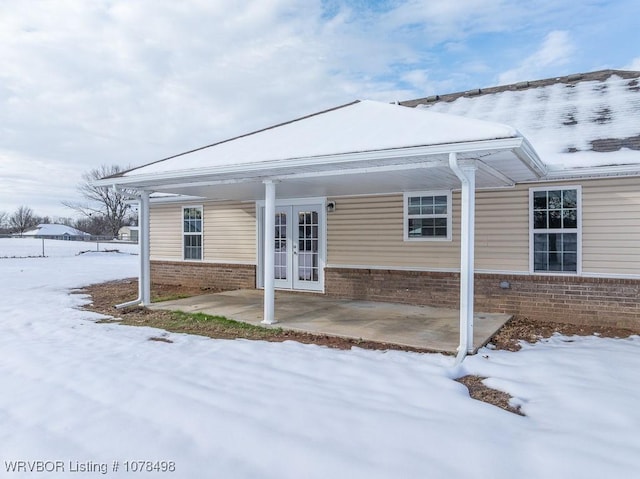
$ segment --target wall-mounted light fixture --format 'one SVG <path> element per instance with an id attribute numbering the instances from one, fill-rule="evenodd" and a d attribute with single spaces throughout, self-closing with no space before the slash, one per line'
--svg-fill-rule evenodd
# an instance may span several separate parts
<path id="1" fill-rule="evenodd" d="M 328 213 L 330 213 L 334 212 L 336 208 L 336 204 L 335 201 L 329 201 L 328 203 L 327 201 L 326 209 Z"/>

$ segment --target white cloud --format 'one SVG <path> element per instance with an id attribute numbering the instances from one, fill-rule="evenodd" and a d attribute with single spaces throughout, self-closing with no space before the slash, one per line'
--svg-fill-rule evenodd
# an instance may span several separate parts
<path id="1" fill-rule="evenodd" d="M 26 179 L 36 173 L 29 164 L 63 165 L 68 174 L 56 176 L 56 182 L 67 184 L 66 192 L 72 192 L 77 173 L 106 163 L 141 164 L 211 142 L 361 97 L 403 98 L 393 83 L 371 79 L 397 57 L 392 45 L 382 38 L 372 43 L 351 17 L 342 14 L 325 21 L 320 1 L 274 0 L 250 0 L 234 2 L 213 2 L 198 0 L 183 2 L 149 0 L 134 2 L 6 2 L 0 21 L 0 140 L 6 158 L 12 155 L 11 168 L 21 170 Z M 0 210 L 11 210 L 18 204 L 33 202 L 25 182 L 4 185 L 0 193 Z M 42 190 L 50 188 L 51 177 L 42 177 Z M 56 207 L 56 214 L 66 211 Z M 16 152 L 29 152 L 18 157 Z"/>
<path id="2" fill-rule="evenodd" d="M 520 65 L 499 75 L 499 83 L 504 84 L 513 83 L 530 79 L 534 79 L 543 78 L 546 70 L 550 67 L 554 67 L 568 63 L 572 54 L 574 53 L 575 47 L 567 31 L 551 31 L 545 38 L 542 44 L 538 50 L 521 61 Z"/>
<path id="3" fill-rule="evenodd" d="M 638 71 L 640 71 L 640 57 L 636 57 L 628 64 L 622 67 L 623 70 Z"/>
<path id="4" fill-rule="evenodd" d="M 431 42 L 449 41 L 465 37 L 475 32 L 502 31 L 513 27 L 513 18 L 521 15 L 522 8 L 514 8 L 513 2 L 498 0 L 467 0 L 463 2 L 447 0 L 410 0 L 401 3 L 387 14 L 386 21 L 395 26 L 403 26 L 413 25 L 418 27 L 426 41 Z"/>
<path id="5" fill-rule="evenodd" d="M 181 0 L 105 0 L 97 3 L 78 0 L 3 0 L 0 22 L 0 141 L 3 157 L 12 160 L 1 165 L 4 178 L 10 166 L 13 177 L 25 176 L 34 182 L 5 182 L 0 189 L 0 212 L 45 196 L 51 208 L 73 191 L 80 173 L 103 163 L 140 164 L 359 98 L 389 101 L 471 88 L 495 78 L 488 66 L 497 64 L 496 36 L 502 48 L 513 33 L 539 36 L 539 28 L 558 29 L 557 17 L 586 8 L 583 4 L 531 0 L 525 8 L 516 0 L 418 0 L 375 2 L 328 0 Z M 548 36 L 539 51 L 506 72 L 505 76 L 539 77 L 538 71 L 562 64 L 572 50 L 568 32 L 556 31 Z M 39 175 L 37 165 L 47 165 L 56 172 Z M 61 209 L 36 212 L 40 214 L 70 214 Z"/>

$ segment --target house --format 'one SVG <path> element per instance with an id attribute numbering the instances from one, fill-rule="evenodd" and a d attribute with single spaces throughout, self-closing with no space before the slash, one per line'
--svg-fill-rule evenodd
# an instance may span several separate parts
<path id="1" fill-rule="evenodd" d="M 118 231 L 118 239 L 122 241 L 128 241 L 138 243 L 138 226 L 122 226 Z"/>
<path id="2" fill-rule="evenodd" d="M 180 154 L 101 180 L 99 184 L 138 190 L 140 196 L 142 269 L 140 300 L 148 303 L 149 281 L 226 288 L 264 288 L 264 323 L 274 323 L 274 290 L 278 288 L 319 293 L 331 296 L 461 308 L 461 350 L 469 345 L 474 309 L 523 315 L 534 319 L 637 327 L 640 316 L 640 72 L 602 71 L 389 104 L 369 101 L 356 102 Z M 153 192 L 162 193 L 158 199 L 148 200 Z"/>
<path id="3" fill-rule="evenodd" d="M 86 240 L 90 239 L 90 234 L 84 232 L 70 226 L 59 224 L 39 224 L 37 227 L 31 230 L 24 232 L 21 236 L 27 237 L 62 240 Z"/>

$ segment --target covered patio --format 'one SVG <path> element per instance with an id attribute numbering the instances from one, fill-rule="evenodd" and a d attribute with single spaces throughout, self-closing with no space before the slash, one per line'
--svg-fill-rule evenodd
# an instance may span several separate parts
<path id="1" fill-rule="evenodd" d="M 139 298 L 124 305 L 150 303 L 149 203 L 151 193 L 169 196 L 154 199 L 159 204 L 164 201 L 214 201 L 237 200 L 257 205 L 258 236 L 256 258 L 256 286 L 263 290 L 248 293 L 251 303 L 228 305 L 238 311 L 213 308 L 212 312 L 236 319 L 310 330 L 314 328 L 329 334 L 365 335 L 377 336 L 376 330 L 405 329 L 407 333 L 392 341 L 401 343 L 413 336 L 427 338 L 436 334 L 440 323 L 426 321 L 415 326 L 407 320 L 381 322 L 378 329 L 373 317 L 359 314 L 369 310 L 384 317 L 385 306 L 323 298 L 310 293 L 285 306 L 287 294 L 279 292 L 275 260 L 278 206 L 317 204 L 317 249 L 312 252 L 316 261 L 317 278 L 306 273 L 293 275 L 304 283 L 316 282 L 316 286 L 284 286 L 290 289 L 324 292 L 324 270 L 333 266 L 328 252 L 325 215 L 336 205 L 326 200 L 332 197 L 388 194 L 414 191 L 461 190 L 460 221 L 459 271 L 460 277 L 459 310 L 448 310 L 445 316 L 459 319 L 448 323 L 459 339 L 438 339 L 433 345 L 422 341 L 417 347 L 458 351 L 459 360 L 482 344 L 482 339 L 476 340 L 476 330 L 488 338 L 489 332 L 482 332 L 482 323 L 487 315 L 474 313 L 474 269 L 475 193 L 477 188 L 503 188 L 542 177 L 547 170 L 525 137 L 509 126 L 376 102 L 364 101 L 346 105 L 184 153 L 101 180 L 95 184 L 134 191 L 140 202 L 141 277 Z M 338 313 L 330 322 L 317 317 L 315 326 L 308 315 L 299 313 L 304 304 L 320 313 L 335 308 Z M 287 246 L 287 253 L 296 265 L 312 253 Z M 427 318 L 429 308 L 415 307 L 416 314 Z M 252 312 L 245 320 L 239 315 L 242 309 Z M 361 326 L 348 334 L 349 322 Z M 220 301 L 234 302 L 228 292 Z M 276 297 L 280 298 L 281 306 L 276 309 Z M 440 240 L 451 241 L 451 234 Z M 287 245 L 298 245 L 296 238 Z"/>
<path id="2" fill-rule="evenodd" d="M 454 309 L 407 305 L 395 303 L 337 299 L 318 294 L 303 294 L 285 291 L 275 291 L 275 306 L 278 323 L 270 327 L 278 327 L 289 330 L 387 343 L 440 352 L 455 353 L 459 343 L 459 311 Z M 234 290 L 151 304 L 149 309 L 168 310 L 223 316 L 238 321 L 259 325 L 263 318 L 263 293 L 259 290 Z M 504 314 L 475 312 L 474 317 L 473 344 L 470 349 L 473 354 L 488 341 L 512 316 Z"/>

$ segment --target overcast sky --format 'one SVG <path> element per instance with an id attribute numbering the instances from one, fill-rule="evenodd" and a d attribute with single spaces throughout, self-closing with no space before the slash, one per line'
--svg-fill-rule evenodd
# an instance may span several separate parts
<path id="1" fill-rule="evenodd" d="M 103 164 L 138 165 L 357 99 L 395 101 L 608 68 L 640 70 L 640 6 L 637 0 L 349 0 L 0 0 L 0 211 L 12 212 L 23 203 L 40 215 L 74 216 L 61 202 L 80 199 L 75 189 L 82 173 Z"/>

